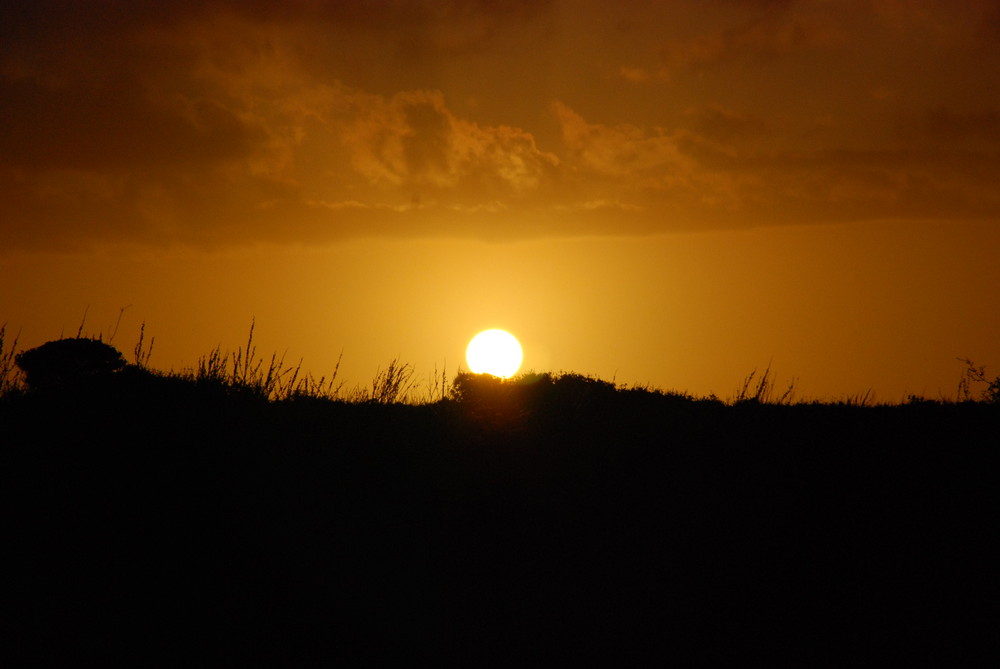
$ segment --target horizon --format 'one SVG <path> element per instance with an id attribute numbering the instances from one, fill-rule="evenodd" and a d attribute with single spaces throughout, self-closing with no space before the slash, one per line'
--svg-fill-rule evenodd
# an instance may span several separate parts
<path id="1" fill-rule="evenodd" d="M 151 360 L 156 348 L 156 337 L 141 322 L 136 338 L 118 339 L 127 308 L 120 308 L 114 325 L 107 330 L 94 330 L 87 325 L 88 307 L 74 332 L 61 331 L 59 336 L 31 346 L 24 346 L 20 331 L 10 333 L 6 323 L 0 323 L 0 361 L 5 372 L 0 387 L 14 391 L 26 381 L 16 359 L 20 354 L 54 341 L 80 339 L 102 342 L 118 351 L 127 366 L 134 366 L 157 375 L 193 380 L 203 375 L 229 385 L 263 389 L 269 400 L 288 399 L 297 393 L 339 401 L 364 402 L 373 399 L 376 386 L 385 390 L 391 382 L 394 389 L 389 403 L 421 404 L 438 401 L 450 396 L 462 376 L 475 377 L 485 376 L 517 385 L 542 377 L 554 380 L 564 377 L 586 378 L 619 390 L 641 390 L 658 394 L 682 396 L 692 400 L 711 400 L 733 405 L 747 398 L 770 404 L 845 404 L 859 406 L 899 405 L 915 401 L 954 403 L 965 401 L 993 402 L 1000 375 L 993 378 L 993 370 L 968 358 L 956 358 L 962 370 L 956 382 L 954 395 L 939 391 L 935 396 L 910 392 L 896 400 L 880 397 L 872 385 L 862 391 L 833 396 L 803 394 L 797 377 L 780 378 L 772 367 L 773 359 L 765 367 L 748 370 L 728 393 L 701 393 L 643 382 L 627 382 L 569 369 L 539 369 L 522 366 L 512 373 L 473 371 L 467 358 L 450 372 L 446 365 L 434 365 L 426 369 L 395 356 L 379 364 L 370 377 L 363 379 L 344 378 L 342 352 L 331 370 L 316 372 L 302 359 L 289 358 L 287 350 L 259 350 L 256 335 L 256 320 L 252 318 L 244 342 L 231 348 L 220 343 L 199 355 L 193 363 L 178 367 L 165 367 L 152 364 Z M 254 370 L 250 377 L 240 380 L 242 366 Z M 507 350 L 493 351 L 505 366 Z M 277 386 L 266 383 L 274 375 Z"/>

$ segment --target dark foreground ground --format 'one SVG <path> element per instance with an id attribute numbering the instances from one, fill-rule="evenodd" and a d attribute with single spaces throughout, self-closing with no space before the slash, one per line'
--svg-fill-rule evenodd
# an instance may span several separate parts
<path id="1" fill-rule="evenodd" d="M 880 407 L 738 405 L 734 407 L 637 392 L 618 392 L 580 380 L 533 391 L 478 396 L 423 407 L 337 404 L 314 400 L 273 403 L 189 384 L 113 385 L 70 393 L 9 397 L 0 401 L 5 573 L 6 666 L 335 666 L 423 664 L 478 666 L 648 665 L 726 666 L 757 658 L 780 664 L 884 664 L 888 659 L 940 657 L 959 667 L 1000 637 L 997 561 L 992 549 L 1000 506 L 1000 410 L 997 406 L 920 404 Z"/>

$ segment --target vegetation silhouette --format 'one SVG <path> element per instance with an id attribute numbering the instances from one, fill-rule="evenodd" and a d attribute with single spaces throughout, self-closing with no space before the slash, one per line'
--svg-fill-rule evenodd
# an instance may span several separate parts
<path id="1" fill-rule="evenodd" d="M 996 404 L 1000 403 L 1000 376 L 991 379 L 987 376 L 984 365 L 977 365 L 967 358 L 958 358 L 959 361 L 965 364 L 966 368 L 959 383 L 957 395 L 959 401 L 971 401 L 973 398 L 972 387 L 981 387 L 981 400 L 990 403 Z"/>
<path id="2" fill-rule="evenodd" d="M 84 338 L 72 338 L 52 341 L 20 354 L 16 356 L 16 364 L 24 373 L 27 385 L 32 389 L 40 391 L 78 388 L 87 381 L 108 376 L 122 370 L 126 364 L 122 354 L 112 346 L 96 339 Z"/>
<path id="3" fill-rule="evenodd" d="M 358 393 L 310 392 L 276 356 L 260 365 L 251 338 L 237 354 L 211 353 L 197 369 L 169 375 L 121 360 L 93 343 L 46 345 L 20 355 L 0 349 L 0 363 L 51 364 L 67 351 L 70 369 L 96 358 L 100 373 L 72 373 L 72 384 L 3 379 L 8 390 L 0 398 L 0 485 L 11 502 L 5 515 L 12 579 L 9 632 L 11 665 L 180 664 L 196 657 L 213 666 L 409 663 L 416 659 L 471 666 L 574 664 L 606 659 L 622 664 L 689 661 L 712 665 L 757 659 L 859 660 L 878 647 L 882 657 L 924 656 L 944 649 L 955 664 L 974 657 L 975 641 L 995 639 L 997 582 L 992 547 L 996 527 L 1000 406 L 986 401 L 822 404 L 769 401 L 768 386 L 746 380 L 744 401 L 729 402 L 617 385 L 577 374 L 529 373 L 513 379 L 458 373 L 447 395 L 424 403 L 405 393 L 412 369 L 395 362 Z"/>

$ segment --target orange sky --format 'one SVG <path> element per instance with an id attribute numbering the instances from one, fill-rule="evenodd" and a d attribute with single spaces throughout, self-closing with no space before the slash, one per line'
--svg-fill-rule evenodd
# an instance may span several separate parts
<path id="1" fill-rule="evenodd" d="M 255 317 L 259 350 L 285 352 L 316 374 L 327 373 L 343 350 L 342 375 L 360 384 L 397 354 L 425 379 L 437 364 L 456 370 L 469 337 L 488 326 L 510 329 L 524 344 L 526 368 L 572 371 L 703 394 L 732 395 L 746 373 L 770 363 L 780 384 L 795 378 L 803 398 L 834 398 L 874 390 L 878 398 L 897 402 L 908 393 L 953 396 L 966 356 L 1000 374 L 1000 96 L 1000 5 L 991 1 L 910 0 L 641 2 L 553 1 L 232 2 L 218 1 L 65 3 L 44 1 L 0 7 L 0 319 L 27 347 L 75 331 L 88 305 L 87 331 L 110 333 L 121 307 L 128 306 L 116 343 L 130 349 L 142 320 L 157 340 L 152 363 L 163 369 L 187 367 L 215 345 L 236 349 Z"/>

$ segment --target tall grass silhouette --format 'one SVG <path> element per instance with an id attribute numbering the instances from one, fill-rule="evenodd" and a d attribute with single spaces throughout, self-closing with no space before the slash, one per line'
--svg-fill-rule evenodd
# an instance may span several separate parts
<path id="1" fill-rule="evenodd" d="M 734 398 L 734 403 L 765 403 L 788 404 L 793 402 L 795 391 L 795 380 L 793 379 L 785 391 L 775 399 L 774 394 L 774 382 L 770 362 L 762 374 L 758 378 L 756 369 L 752 370 L 744 379 Z"/>
<path id="2" fill-rule="evenodd" d="M 1 324 L 0 329 L 0 397 L 23 389 L 23 378 L 20 369 L 16 364 L 16 358 L 18 351 L 19 336 L 15 336 L 12 342 L 8 344 L 6 338 L 6 324 Z"/>
<path id="3" fill-rule="evenodd" d="M 274 400 L 286 399 L 308 391 L 315 395 L 332 392 L 335 397 L 336 391 L 324 379 L 312 384 L 309 379 L 300 379 L 301 361 L 294 367 L 285 366 L 284 357 L 273 352 L 265 368 L 263 358 L 258 357 L 254 337 L 255 321 L 251 321 L 246 345 L 233 352 L 224 352 L 219 345 L 199 359 L 195 368 L 180 374 L 181 378 L 189 378 L 198 384 L 211 384 L 233 388 L 262 398 Z"/>

